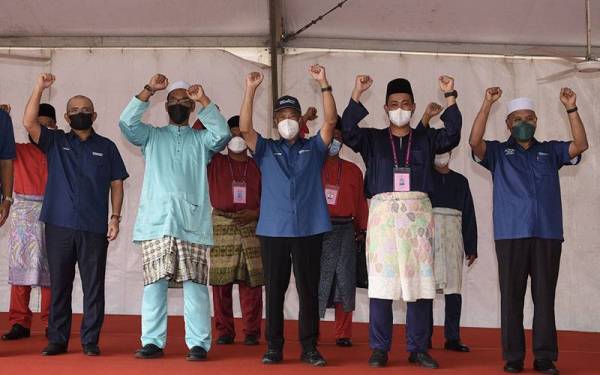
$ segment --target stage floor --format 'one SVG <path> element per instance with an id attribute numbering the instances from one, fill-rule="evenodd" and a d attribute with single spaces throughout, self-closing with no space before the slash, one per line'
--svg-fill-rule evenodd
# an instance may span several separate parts
<path id="1" fill-rule="evenodd" d="M 43 357 L 38 354 L 46 343 L 39 320 L 34 321 L 33 334 L 31 338 L 13 342 L 0 341 L 0 374 L 89 375 L 136 374 L 145 375 L 158 374 L 181 375 L 188 374 L 249 375 L 256 374 L 301 375 L 314 374 L 368 374 L 383 373 L 424 374 L 429 372 L 451 374 L 503 374 L 502 367 L 499 330 L 493 329 L 463 328 L 462 333 L 463 341 L 471 347 L 471 353 L 452 353 L 443 350 L 443 331 L 440 326 L 435 328 L 434 349 L 430 352 L 442 367 L 437 370 L 422 369 L 408 363 L 404 340 L 404 326 L 395 326 L 393 350 L 390 354 L 389 367 L 382 369 L 370 369 L 367 364 L 369 354 L 367 325 L 363 323 L 354 323 L 354 346 L 350 348 L 338 348 L 334 343 L 331 322 L 322 322 L 320 350 L 330 364 L 325 368 L 313 368 L 299 361 L 300 348 L 297 338 L 297 321 L 286 321 L 286 335 L 285 360 L 281 365 L 265 366 L 259 361 L 265 349 L 263 339 L 260 346 L 248 347 L 239 342 L 229 346 L 214 345 L 206 362 L 185 362 L 186 349 L 183 337 L 183 317 L 170 317 L 168 342 L 164 358 L 155 360 L 137 360 L 132 355 L 139 345 L 140 316 L 121 316 L 111 315 L 106 318 L 101 340 L 102 357 L 85 357 L 81 352 L 78 333 L 74 333 L 68 354 L 55 357 Z M 600 333 L 563 332 L 559 332 L 560 359 L 557 365 L 563 374 L 600 374 Z M 0 313 L 0 328 L 4 333 L 8 328 L 7 313 Z M 532 357 L 528 354 L 525 373 L 535 373 L 532 369 Z M 78 332 L 80 317 L 76 316 L 73 323 L 74 331 Z M 238 341 L 243 340 L 243 335 L 239 329 Z M 240 321 L 236 321 L 236 327 L 241 328 Z M 527 337 L 530 349 L 530 331 Z"/>

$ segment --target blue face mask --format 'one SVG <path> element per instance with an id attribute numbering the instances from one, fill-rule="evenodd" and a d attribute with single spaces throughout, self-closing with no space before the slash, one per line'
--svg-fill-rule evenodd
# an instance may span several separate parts
<path id="1" fill-rule="evenodd" d="M 534 135 L 536 128 L 533 124 L 527 122 L 521 121 L 512 127 L 511 132 L 512 136 L 518 141 L 522 142 L 526 142 L 532 139 Z"/>
<path id="2" fill-rule="evenodd" d="M 338 155 L 340 151 L 342 146 L 342 143 L 336 139 L 334 139 L 329 148 L 329 155 L 332 156 Z"/>

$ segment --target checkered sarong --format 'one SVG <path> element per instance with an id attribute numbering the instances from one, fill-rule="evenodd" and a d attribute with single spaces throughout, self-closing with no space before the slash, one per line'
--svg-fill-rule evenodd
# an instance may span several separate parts
<path id="1" fill-rule="evenodd" d="M 148 285 L 162 279 L 166 279 L 175 283 L 180 283 L 190 280 L 200 284 L 206 285 L 208 276 L 208 255 L 210 248 L 204 245 L 192 243 L 169 236 L 166 236 L 160 239 L 141 241 L 143 267 L 144 275 L 144 285 Z"/>

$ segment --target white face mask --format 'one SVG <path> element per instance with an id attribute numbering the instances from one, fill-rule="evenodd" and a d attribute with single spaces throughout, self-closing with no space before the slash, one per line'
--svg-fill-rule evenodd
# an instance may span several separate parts
<path id="1" fill-rule="evenodd" d="M 299 131 L 299 125 L 298 121 L 291 119 L 285 119 L 281 121 L 277 125 L 279 133 L 281 137 L 287 140 L 291 140 L 296 137 Z"/>
<path id="2" fill-rule="evenodd" d="M 391 123 L 397 126 L 403 126 L 409 123 L 412 116 L 412 111 L 409 111 L 398 108 L 398 109 L 391 111 L 387 112 Z"/>
<path id="3" fill-rule="evenodd" d="M 332 156 L 338 155 L 340 151 L 343 143 L 336 139 L 334 139 L 331 144 L 329 148 L 329 155 Z"/>
<path id="4" fill-rule="evenodd" d="M 450 154 L 449 153 L 445 153 L 443 154 L 435 155 L 434 164 L 437 167 L 444 167 L 448 165 L 449 163 L 450 158 Z"/>
<path id="5" fill-rule="evenodd" d="M 238 136 L 234 136 L 229 142 L 227 148 L 232 152 L 237 154 L 243 152 L 247 149 L 247 145 L 245 141 L 242 137 Z"/>

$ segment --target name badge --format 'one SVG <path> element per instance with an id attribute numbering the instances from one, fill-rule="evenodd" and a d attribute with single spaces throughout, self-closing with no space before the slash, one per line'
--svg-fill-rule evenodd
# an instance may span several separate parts
<path id="1" fill-rule="evenodd" d="M 235 182 L 235 180 L 232 184 L 233 202 L 235 204 L 246 204 L 247 202 L 247 187 L 245 182 Z"/>
<path id="2" fill-rule="evenodd" d="M 334 206 L 337 205 L 337 202 L 339 190 L 339 186 L 331 185 L 326 185 L 325 188 L 325 194 L 326 200 L 328 205 Z"/>
<path id="3" fill-rule="evenodd" d="M 410 192 L 410 168 L 404 167 L 394 167 L 394 192 Z"/>

